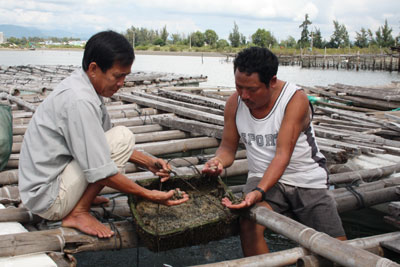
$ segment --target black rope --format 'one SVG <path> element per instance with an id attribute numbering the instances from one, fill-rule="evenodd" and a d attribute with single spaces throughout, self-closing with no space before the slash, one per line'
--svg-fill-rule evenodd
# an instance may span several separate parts
<path id="1" fill-rule="evenodd" d="M 147 112 L 144 112 L 144 119 L 142 118 L 142 114 L 143 114 L 142 110 L 141 110 L 137 108 L 133 108 L 138 114 L 139 119 L 142 121 L 142 125 L 145 125 L 146 123 L 147 117 L 149 118 L 150 122 L 151 124 L 152 122 L 152 120 L 150 116 Z"/>
<path id="2" fill-rule="evenodd" d="M 189 162 L 189 166 L 188 167 L 190 168 L 199 175 L 202 176 L 202 174 L 196 166 L 196 165 L 192 163 L 192 162 L 185 158 L 179 158 L 182 160 L 186 161 L 188 164 Z M 173 160 L 175 159 L 170 159 L 166 162 L 169 163 Z"/>
<path id="3" fill-rule="evenodd" d="M 203 177 L 204 179 L 205 175 L 201 173 L 199 169 L 197 168 L 195 164 L 184 158 L 180 158 L 183 160 L 184 160 L 189 163 L 189 168 L 193 169 L 202 179 Z M 211 199 L 209 199 L 207 195 L 203 195 L 207 198 L 204 198 L 211 204 L 215 206 L 219 209 L 223 211 L 228 217 L 231 217 L 233 215 L 224 208 L 222 208 L 218 205 L 214 203 Z M 187 182 L 184 178 L 177 176 L 175 177 L 178 178 L 179 178 L 193 189 L 198 192 L 200 192 L 201 191 L 194 186 L 188 181 Z M 167 161 L 168 163 L 172 161 L 174 159 L 171 159 Z M 215 178 L 222 178 L 219 176 Z"/>
<path id="4" fill-rule="evenodd" d="M 354 195 L 360 208 L 365 208 L 366 206 L 365 207 L 365 202 L 363 197 L 359 192 L 354 189 L 352 184 L 348 185 L 345 186 L 345 187 L 348 191 Z"/>
<path id="5" fill-rule="evenodd" d="M 108 211 L 103 203 L 99 205 L 102 208 L 103 212 L 103 216 L 97 211 L 91 209 L 90 211 L 96 219 L 97 219 L 102 223 L 107 223 L 109 224 L 111 229 L 114 233 L 114 248 L 111 250 L 118 250 L 122 249 L 122 237 L 118 229 L 114 223 L 116 218 L 117 219 L 122 220 L 126 220 L 126 218 L 113 213 L 116 207 L 115 198 L 116 198 L 125 194 L 120 193 L 113 196 L 108 199 L 112 201 L 112 204 L 111 211 Z M 119 239 L 119 246 L 117 246 L 117 239 Z"/>
<path id="6" fill-rule="evenodd" d="M 115 233 L 114 236 L 114 249 L 112 250 L 121 250 L 122 248 L 122 238 L 120 233 L 118 229 L 115 225 L 114 222 L 110 221 L 107 223 L 109 223 L 111 230 Z M 117 236 L 119 240 L 119 246 L 117 249 Z"/>
<path id="7" fill-rule="evenodd" d="M 197 155 L 196 157 L 198 160 L 199 164 L 203 164 L 207 162 L 209 160 L 203 155 Z"/>

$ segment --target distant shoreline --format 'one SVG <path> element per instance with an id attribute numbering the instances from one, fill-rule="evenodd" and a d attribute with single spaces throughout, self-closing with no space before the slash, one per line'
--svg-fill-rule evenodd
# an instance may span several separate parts
<path id="1" fill-rule="evenodd" d="M 209 57 L 225 57 L 228 55 L 223 53 L 217 52 L 205 52 L 183 51 L 164 51 L 142 50 L 135 50 L 135 54 L 138 55 L 156 55 L 177 56 L 195 56 L 202 57 L 200 56 Z M 34 50 L 42 51 L 40 50 L 47 51 L 83 51 L 83 48 L 37 48 Z M 16 48 L 0 48 L 0 51 L 4 50 L 11 51 L 32 51 L 28 49 Z"/>
<path id="2" fill-rule="evenodd" d="M 216 52 L 194 52 L 176 51 L 174 52 L 170 51 L 161 51 L 143 50 L 135 50 L 135 54 L 142 55 L 162 55 L 181 56 L 196 56 L 215 57 L 226 57 L 227 55 L 222 53 Z"/>

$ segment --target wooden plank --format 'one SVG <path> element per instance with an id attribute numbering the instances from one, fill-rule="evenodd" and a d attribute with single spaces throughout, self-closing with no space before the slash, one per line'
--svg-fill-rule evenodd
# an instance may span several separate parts
<path id="1" fill-rule="evenodd" d="M 212 108 L 214 107 L 209 107 L 201 105 L 196 103 L 196 104 L 189 103 L 189 102 L 184 100 L 180 101 L 171 99 L 166 97 L 159 96 L 157 95 L 144 93 L 139 91 L 132 91 L 131 94 L 144 97 L 150 99 L 166 103 L 193 109 L 197 110 L 214 114 L 223 116 L 223 110 Z"/>
<path id="2" fill-rule="evenodd" d="M 315 100 L 315 105 L 321 106 L 325 106 L 340 109 L 353 111 L 362 112 L 371 112 L 376 111 L 373 109 L 366 108 L 360 107 L 351 106 L 344 104 L 338 104 L 328 101 L 328 102 L 317 100 Z"/>
<path id="3" fill-rule="evenodd" d="M 165 116 L 166 117 L 159 117 L 154 120 L 160 124 L 167 127 L 174 129 L 180 129 L 180 130 L 192 133 L 196 133 L 220 139 L 222 139 L 223 128 L 222 126 L 191 120 L 180 118 L 176 118 L 178 117 L 173 118 Z"/>
<path id="4" fill-rule="evenodd" d="M 161 110 L 168 112 L 174 113 L 181 116 L 190 118 L 205 122 L 213 123 L 219 125 L 224 125 L 223 116 L 212 114 L 206 112 L 194 110 L 189 108 L 182 107 L 153 100 L 138 96 L 134 96 L 124 93 L 117 93 L 113 96 L 116 99 L 120 99 L 129 102 L 133 102 L 142 105 L 155 108 Z"/>
<path id="5" fill-rule="evenodd" d="M 333 140 L 322 138 L 317 138 L 317 141 L 318 145 L 330 146 L 338 148 L 344 149 L 348 152 L 354 155 L 360 155 L 361 153 L 361 149 L 356 145 L 344 142 L 336 141 L 338 140 Z"/>
<path id="6" fill-rule="evenodd" d="M 356 119 L 374 123 L 388 128 L 396 131 L 400 131 L 400 128 L 396 126 L 389 122 L 370 117 L 362 113 L 358 112 L 354 112 L 341 110 L 324 107 L 316 107 L 317 110 L 321 110 L 329 114 L 336 114 L 343 115 L 355 118 Z"/>
<path id="7" fill-rule="evenodd" d="M 375 135 L 369 134 L 358 133 L 353 131 L 341 130 L 335 129 L 334 133 L 331 128 L 316 125 L 314 128 L 316 135 L 319 136 L 326 138 L 332 139 L 343 140 L 347 138 L 348 140 L 352 138 L 359 138 L 369 142 L 383 145 L 392 146 L 398 148 L 400 148 L 400 142 L 398 141 L 386 139 Z"/>
<path id="8" fill-rule="evenodd" d="M 399 98 L 400 90 L 397 90 L 396 95 L 390 95 L 390 90 L 383 90 L 371 89 L 364 87 L 357 87 L 355 88 L 347 85 L 335 84 L 333 85 L 329 86 L 328 85 L 327 90 L 337 92 L 346 93 L 346 95 L 358 96 L 360 97 L 373 99 L 382 100 L 386 102 L 386 103 L 400 101 L 400 96 Z M 399 103 L 394 103 L 397 104 Z"/>
<path id="9" fill-rule="evenodd" d="M 226 102 L 226 101 L 219 100 L 199 95 L 192 94 L 181 92 L 172 91 L 164 90 L 160 89 L 159 92 L 162 95 L 177 100 L 191 103 L 208 107 L 215 108 L 220 110 L 224 110 Z"/>

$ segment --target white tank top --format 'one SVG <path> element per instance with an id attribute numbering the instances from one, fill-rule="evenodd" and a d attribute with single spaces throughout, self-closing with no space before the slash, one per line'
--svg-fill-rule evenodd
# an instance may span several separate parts
<path id="1" fill-rule="evenodd" d="M 259 119 L 252 116 L 248 108 L 243 102 L 239 96 L 236 117 L 236 123 L 239 135 L 246 147 L 249 171 L 248 178 L 255 177 L 262 177 L 275 155 L 277 137 L 285 112 L 286 107 L 292 97 L 296 91 L 301 89 L 294 84 L 286 83 L 283 88 L 271 111 L 266 117 Z M 279 181 L 285 184 L 306 188 L 327 188 L 328 184 L 328 173 L 326 167 L 326 159 L 320 151 L 316 143 L 314 131 L 311 122 L 310 125 L 305 131 L 300 133 L 289 164 Z"/>

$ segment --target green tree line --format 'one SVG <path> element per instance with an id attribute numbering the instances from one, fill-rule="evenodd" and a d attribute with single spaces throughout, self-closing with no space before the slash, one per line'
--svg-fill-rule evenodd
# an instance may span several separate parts
<path id="1" fill-rule="evenodd" d="M 133 26 L 126 31 L 125 35 L 137 49 L 148 49 L 152 46 L 159 46 L 157 47 L 169 46 L 170 51 L 181 49 L 185 46 L 199 51 L 203 48 L 222 50 L 232 49 L 252 45 L 271 48 L 292 48 L 296 49 L 303 48 L 320 48 L 366 48 L 370 47 L 377 48 L 388 48 L 399 44 L 400 40 L 400 34 L 394 38 L 392 34 L 393 30 L 388 24 L 387 20 L 375 32 L 370 29 L 362 28 L 356 32 L 355 40 L 351 41 L 345 25 L 336 20 L 333 21 L 333 33 L 328 40 L 324 39 L 319 28 L 314 26 L 307 13 L 304 20 L 299 26 L 301 31 L 300 35 L 300 39 L 296 40 L 293 36 L 289 36 L 285 39 L 278 41 L 271 31 L 261 28 L 257 29 L 254 33 L 247 38 L 239 30 L 239 26 L 234 22 L 233 27 L 229 35 L 228 39 L 220 39 L 216 32 L 212 29 L 208 29 L 203 32 L 198 31 L 187 34 L 170 34 L 165 26 L 160 30 L 151 30 L 144 28 L 136 28 Z"/>
<path id="2" fill-rule="evenodd" d="M 30 37 L 26 38 L 26 37 L 19 38 L 13 37 L 9 37 L 6 42 L 5 45 L 9 44 L 13 44 L 17 46 L 22 47 L 36 46 L 40 43 L 43 43 L 47 41 L 51 41 L 53 43 L 61 43 L 65 44 L 71 41 L 80 41 L 80 38 L 62 37 L 64 38 L 51 37 L 47 38 L 37 37 Z"/>
<path id="3" fill-rule="evenodd" d="M 156 50 L 181 51 L 187 50 L 202 51 L 218 51 L 233 52 L 240 48 L 253 45 L 275 49 L 278 48 L 294 49 L 305 48 L 311 49 L 316 48 L 378 48 L 387 48 L 393 46 L 398 45 L 400 41 L 400 34 L 395 37 L 392 35 L 393 29 L 388 24 L 387 20 L 375 31 L 368 29 L 362 27 L 356 34 L 355 40 L 351 41 L 345 25 L 336 20 L 333 21 L 333 32 L 329 40 L 323 39 L 319 28 L 314 26 L 307 13 L 305 16 L 304 21 L 298 26 L 300 30 L 300 39 L 296 40 L 293 36 L 289 36 L 285 39 L 278 41 L 271 31 L 259 27 L 254 33 L 247 37 L 240 32 L 239 27 L 234 20 L 233 27 L 227 39 L 220 39 L 216 32 L 211 29 L 207 29 L 203 32 L 199 31 L 192 32 L 188 34 L 182 33 L 169 33 L 166 26 L 161 29 L 156 30 L 131 26 L 123 33 L 136 49 L 141 50 L 151 49 Z M 7 42 L 20 46 L 26 46 L 46 41 L 45 39 L 36 37 L 30 38 L 18 38 L 10 37 Z M 49 38 L 54 42 L 65 43 L 71 40 L 80 40 L 72 38 Z"/>

